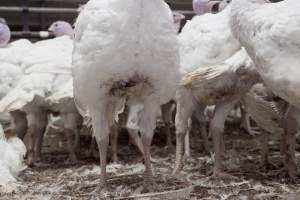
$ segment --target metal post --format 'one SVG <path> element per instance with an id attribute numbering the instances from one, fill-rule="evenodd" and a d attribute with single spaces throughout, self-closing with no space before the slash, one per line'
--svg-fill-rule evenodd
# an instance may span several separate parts
<path id="1" fill-rule="evenodd" d="M 23 8 L 22 11 L 23 15 L 22 13 L 22 17 L 23 31 L 25 32 L 30 30 L 29 27 L 29 15 L 28 8 L 27 10 L 29 3 L 28 5 L 28 0 L 23 0 L 22 3 Z"/>

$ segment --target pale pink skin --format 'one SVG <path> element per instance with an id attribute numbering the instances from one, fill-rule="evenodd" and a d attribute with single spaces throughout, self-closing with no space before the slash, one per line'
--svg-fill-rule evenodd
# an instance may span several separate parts
<path id="1" fill-rule="evenodd" d="M 176 32 L 179 32 L 181 25 L 182 20 L 186 19 L 184 18 L 186 17 L 182 14 L 178 12 L 173 12 L 174 25 L 175 25 Z"/>
<path id="2" fill-rule="evenodd" d="M 193 9 L 196 14 L 197 15 L 201 15 L 207 13 L 214 13 L 218 12 L 222 10 L 226 7 L 231 0 L 228 1 L 228 4 L 227 1 L 225 0 L 222 1 L 218 0 L 193 0 Z M 219 4 L 219 8 L 218 10 L 214 10 L 214 6 L 218 5 L 216 4 Z"/>
<path id="3" fill-rule="evenodd" d="M 9 28 L 6 23 L 6 21 L 2 18 L 0 18 L 0 48 L 6 47 L 7 46 L 9 42 L 11 37 L 11 33 Z"/>
<path id="4" fill-rule="evenodd" d="M 58 37 L 66 35 L 71 36 L 69 37 L 74 38 L 74 31 L 72 27 L 68 22 L 62 21 L 58 21 L 54 22 L 49 28 L 48 31 L 52 32 L 55 36 L 56 37 Z"/>

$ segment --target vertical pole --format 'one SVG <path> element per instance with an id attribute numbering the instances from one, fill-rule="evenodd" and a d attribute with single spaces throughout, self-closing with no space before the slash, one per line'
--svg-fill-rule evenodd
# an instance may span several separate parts
<path id="1" fill-rule="evenodd" d="M 45 15 L 43 13 L 39 13 L 40 23 L 40 30 L 46 30 L 46 29 L 48 25 L 46 24 Z M 40 4 L 41 9 L 42 8 L 47 7 L 45 6 L 46 2 L 45 0 L 44 0 L 42 0 Z"/>
<path id="2" fill-rule="evenodd" d="M 22 8 L 23 6 L 22 14 L 22 18 L 23 30 L 24 32 L 28 32 L 30 31 L 29 26 L 29 11 L 28 6 L 29 6 L 28 2 L 29 4 L 28 0 L 22 0 Z"/>

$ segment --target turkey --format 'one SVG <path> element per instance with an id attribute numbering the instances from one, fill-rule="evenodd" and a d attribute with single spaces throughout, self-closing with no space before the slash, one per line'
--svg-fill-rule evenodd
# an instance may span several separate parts
<path id="1" fill-rule="evenodd" d="M 172 140 L 171 128 L 174 123 L 173 116 L 173 114 L 175 106 L 174 107 L 174 102 L 173 100 L 165 104 L 161 105 L 161 115 L 160 115 L 158 120 L 162 120 L 164 124 L 164 131 L 167 137 L 166 140 L 166 148 L 172 149 L 171 148 L 173 147 Z M 117 126 L 115 127 L 116 131 L 113 131 L 111 135 L 112 155 L 113 162 L 117 162 L 118 160 L 117 154 L 118 144 L 118 134 L 122 128 L 126 128 L 126 121 L 128 117 L 128 108 L 126 107 L 127 108 L 123 108 L 118 112 L 120 113 L 118 119 L 116 119 Z M 139 151 L 143 154 L 143 151 L 140 139 L 138 136 L 138 132 L 134 130 L 130 129 L 127 129 L 128 132 L 130 136 L 130 141 L 138 147 Z M 179 32 L 181 27 L 182 21 L 185 20 L 185 16 L 182 14 L 178 12 L 173 12 L 173 18 L 176 32 Z"/>
<path id="2" fill-rule="evenodd" d="M 216 14 L 207 13 L 200 16 L 195 16 L 192 20 L 187 22 L 179 35 L 180 53 L 180 60 L 181 66 L 180 70 L 182 77 L 198 69 L 199 67 L 212 66 L 220 64 L 235 54 L 241 47 L 238 41 L 233 36 L 230 30 L 229 23 L 229 16 L 230 10 L 228 6 L 222 11 Z M 186 98 L 186 105 L 181 104 L 177 104 L 177 116 L 175 121 L 176 131 L 176 145 L 177 149 L 176 154 L 176 159 L 174 173 L 179 172 L 182 167 L 182 144 L 183 146 L 182 135 L 186 135 L 189 125 L 188 120 L 193 115 L 199 120 L 201 127 L 201 133 L 204 140 L 204 145 L 207 152 L 209 152 L 207 137 L 205 126 L 206 121 L 202 111 L 206 106 L 199 105 L 194 107 L 191 102 L 187 94 L 177 91 L 177 103 L 182 99 Z M 187 148 L 189 148 L 188 137 L 186 137 L 186 144 L 185 146 L 187 154 L 189 154 Z M 186 113 L 186 116 L 181 116 L 180 112 Z M 195 112 L 189 111 L 188 110 L 190 106 Z M 196 107 L 200 108 L 195 109 Z"/>
<path id="3" fill-rule="evenodd" d="M 16 179 L 20 172 L 26 169 L 26 165 L 24 163 L 24 157 L 26 152 L 26 148 L 24 144 L 20 139 L 16 137 L 6 138 L 2 127 L 0 124 L 0 152 L 1 150 L 0 159 L 0 187 L 1 191 L 8 191 L 11 189 L 10 186 L 12 183 L 17 181 L 17 179 Z"/>
<path id="4" fill-rule="evenodd" d="M 114 125 L 114 119 L 119 106 L 126 104 L 129 108 L 129 115 L 127 123 L 128 128 L 140 131 L 144 154 L 145 172 L 145 187 L 151 191 L 154 187 L 150 161 L 150 148 L 153 135 L 153 131 L 156 126 L 156 118 L 161 105 L 169 101 L 175 96 L 176 84 L 178 80 L 179 57 L 178 53 L 177 36 L 173 24 L 172 13 L 166 3 L 162 0 L 130 0 L 126 1 L 118 0 L 113 1 L 107 0 L 100 1 L 96 0 L 90 0 L 85 6 L 78 18 L 75 25 L 75 44 L 73 56 L 74 95 L 77 107 L 91 117 L 95 136 L 100 152 L 101 173 L 100 190 L 106 187 L 106 162 L 107 150 L 111 129 Z"/>
<path id="5" fill-rule="evenodd" d="M 41 159 L 41 148 L 44 131 L 47 124 L 47 105 L 45 98 L 56 91 L 70 76 L 71 72 L 71 58 L 73 46 L 73 42 L 68 35 L 51 39 L 42 41 L 35 43 L 31 49 L 22 56 L 21 61 L 21 69 L 23 70 L 24 74 L 17 84 L 0 102 L 0 112 L 11 112 L 20 111 L 25 112 L 28 125 L 27 134 L 29 139 L 28 148 L 28 164 L 31 166 Z"/>
<path id="6" fill-rule="evenodd" d="M 0 18 L 0 48 L 3 47 L 4 47 L 9 43 L 11 35 L 10 30 L 7 24 L 5 19 L 4 18 Z"/>
<path id="7" fill-rule="evenodd" d="M 69 153 L 69 157 L 66 161 L 66 163 L 74 164 L 77 163 L 77 157 L 75 153 L 75 149 L 78 143 L 79 135 L 79 130 L 82 124 L 82 119 L 76 107 L 74 102 L 73 87 L 73 79 L 70 73 L 67 78 L 65 83 L 59 86 L 55 92 L 48 96 L 45 100 L 47 102 L 49 110 L 54 113 L 59 113 L 61 120 L 62 118 L 63 132 L 67 142 L 66 146 Z M 68 22 L 62 21 L 56 21 L 50 26 L 48 30 L 53 33 L 57 38 L 64 35 L 68 35 L 72 39 L 74 39 L 74 31 L 72 27 Z M 72 54 L 68 54 L 68 60 L 70 61 Z M 70 53 L 70 51 L 67 52 Z"/>
<path id="8" fill-rule="evenodd" d="M 52 23 L 48 29 L 49 32 L 52 32 L 55 36 L 56 37 L 64 36 L 67 35 L 71 38 L 74 38 L 74 31 L 72 27 L 68 22 L 62 21 L 57 21 L 53 23 Z"/>
<path id="9" fill-rule="evenodd" d="M 203 66 L 220 63 L 234 54 L 240 47 L 240 45 L 232 35 L 229 29 L 228 24 L 229 19 L 228 18 L 229 9 L 226 9 L 223 13 L 222 11 L 226 8 L 230 1 L 225 0 L 221 1 L 195 0 L 193 3 L 195 11 L 199 10 L 202 12 L 198 14 L 203 16 L 196 16 L 184 26 L 182 32 L 179 36 L 180 46 L 181 70 L 183 75 L 194 70 L 199 66 L 203 65 Z M 207 139 L 206 138 L 206 130 L 204 127 L 204 117 L 201 112 L 195 112 L 193 118 L 195 122 L 200 120 L 201 133 L 204 140 L 204 148 L 207 153 L 210 152 Z M 185 139 L 185 157 L 190 157 L 189 132 Z M 218 5 L 222 5 L 220 12 L 216 10 L 216 14 L 211 14 L 209 8 L 213 5 Z M 190 132 L 192 124 L 191 119 L 189 119 L 187 131 Z"/>
<path id="10" fill-rule="evenodd" d="M 27 66 L 36 65 L 31 63 L 35 58 L 40 59 L 38 62 L 48 62 L 45 55 L 47 55 L 47 45 L 51 45 L 52 40 L 48 40 L 48 44 L 42 42 L 45 47 L 38 46 L 42 43 L 36 43 L 34 49 L 37 45 L 39 50 L 34 51 L 32 50 L 27 54 L 23 55 L 22 62 L 23 70 L 25 73 L 27 78 L 31 76 L 31 72 L 26 72 Z M 26 113 L 19 109 L 14 110 L 10 112 L 14 119 L 15 129 L 18 134 L 20 138 L 23 138 L 26 133 L 26 129 L 28 128 L 28 121 L 26 118 Z M 68 28 L 72 26 L 66 22 L 58 21 L 60 22 L 54 22 L 49 29 L 53 32 L 56 37 L 63 35 L 68 35 L 73 36 L 72 31 Z M 40 147 L 36 147 L 38 156 L 37 160 L 39 160 L 43 136 L 42 136 L 44 128 L 40 128 L 40 136 L 32 143 L 36 143 Z M 41 112 L 40 121 L 43 127 L 46 125 L 47 117 L 45 112 Z M 60 59 L 64 58 L 71 60 L 71 56 L 72 48 L 64 55 L 62 55 Z M 67 48 L 72 46 L 70 41 L 65 42 Z M 54 54 L 52 58 L 54 61 L 56 55 Z M 52 66 L 49 67 L 51 75 Z M 69 77 L 71 79 L 71 74 L 69 70 Z M 29 161 L 31 166 L 33 162 Z M 56 45 L 54 41 L 52 45 Z M 43 73 L 47 73 L 46 69 Z M 37 52 L 42 49 L 42 52 Z M 29 140 L 32 141 L 33 137 Z M 62 51 L 66 51 L 63 48 Z M 57 66 L 61 65 L 57 63 Z M 68 40 L 70 39 L 66 39 L 66 41 Z M 52 64 L 56 65 L 52 62 Z M 64 64 L 60 63 L 63 65 L 66 65 Z M 65 78 L 67 79 L 67 75 Z M 48 59 L 51 60 L 51 58 Z M 61 85 L 57 86 L 58 87 Z M 68 142 L 69 144 L 69 139 Z"/>
<path id="11" fill-rule="evenodd" d="M 300 68 L 299 64 L 300 60 L 300 12 L 299 14 L 300 4 L 298 0 L 287 0 L 276 3 L 269 3 L 263 0 L 234 0 L 232 3 L 230 24 L 234 35 L 246 49 L 249 55 L 253 60 L 258 71 L 266 85 L 274 94 L 279 96 L 290 104 L 284 118 L 285 140 L 285 168 L 290 178 L 295 179 L 296 175 L 295 152 L 295 135 L 298 130 L 299 125 L 300 107 L 300 94 L 299 89 L 300 83 L 299 76 Z"/>
<path id="12" fill-rule="evenodd" d="M 59 113 L 62 122 L 63 128 L 63 132 L 67 141 L 66 147 L 67 147 L 69 153 L 69 157 L 66 161 L 66 163 L 71 164 L 77 164 L 77 157 L 75 152 L 79 137 L 79 130 L 82 126 L 82 118 L 77 109 L 75 105 L 74 99 L 73 88 L 73 79 L 71 75 L 68 81 L 60 86 L 57 91 L 46 98 L 46 101 L 50 110 L 55 113 Z M 71 25 L 66 22 L 60 21 L 55 22 L 50 26 L 49 31 L 54 33 L 56 37 L 63 33 L 70 36 L 74 37 L 74 32 L 71 28 Z M 117 122 L 113 129 L 115 130 L 111 137 L 112 153 L 112 157 L 114 163 L 118 161 L 117 153 L 118 133 L 118 130 L 123 127 Z M 94 146 L 95 141 L 92 139 L 90 150 L 90 152 L 93 156 L 95 147 Z M 136 138 L 135 132 L 129 131 L 131 137 Z M 135 143 L 139 144 L 138 140 L 134 140 Z M 120 108 L 120 112 L 122 112 L 124 108 Z M 89 126 L 89 121 L 85 125 Z"/>
<path id="13" fill-rule="evenodd" d="M 187 22 L 178 37 L 180 45 L 180 58 L 181 66 L 180 70 L 183 75 L 190 72 L 196 70 L 200 66 L 208 66 L 221 63 L 230 57 L 238 51 L 241 47 L 240 43 L 236 40 L 232 34 L 230 28 L 229 23 L 230 5 L 222 11 L 216 14 L 207 13 L 200 16 L 196 16 L 191 20 Z"/>
<path id="14" fill-rule="evenodd" d="M 0 46 L 3 48 L 0 48 L 0 78 L 1 76 L 0 85 L 0 100 L 9 92 L 14 88 L 24 73 L 22 69 L 22 59 L 25 54 L 32 49 L 33 45 L 30 41 L 23 39 L 17 40 L 13 42 L 9 43 L 8 42 L 10 39 L 10 31 L 6 24 L 5 20 L 1 18 L 0 21 Z M 8 113 L 1 113 L 1 121 L 2 125 L 5 125 L 5 129 L 9 129 L 13 128 L 16 134 L 21 138 L 25 135 L 27 127 L 26 117 L 23 112 L 15 111 L 10 113 L 12 117 L 13 126 L 11 123 L 11 118 Z"/>
<path id="15" fill-rule="evenodd" d="M 254 67 L 255 66 L 243 48 L 221 64 L 212 65 L 207 67 L 201 66 L 196 70 L 186 74 L 182 79 L 179 87 L 177 91 L 177 107 L 176 122 L 176 156 L 176 160 L 174 174 L 180 171 L 183 165 L 182 161 L 183 141 L 187 130 L 188 120 L 194 112 L 198 117 L 200 121 L 204 121 L 204 109 L 209 105 L 216 105 L 213 117 L 210 123 L 210 131 L 213 138 L 215 157 L 214 176 L 221 177 L 224 175 L 223 162 L 225 148 L 222 136 L 226 118 L 233 108 L 250 89 L 254 84 L 260 81 L 259 76 Z"/>
<path id="16" fill-rule="evenodd" d="M 0 62 L 0 100 L 13 89 L 16 85 L 18 81 L 22 76 L 23 75 L 22 71 L 19 66 L 10 63 L 4 62 Z M 24 131 L 22 124 L 22 119 L 21 119 L 14 123 L 11 123 L 12 119 L 9 113 L 4 113 L 0 113 L 0 124 L 2 124 L 5 129 L 5 130 L 13 128 L 15 129 L 16 134 L 20 136 Z M 13 117 L 14 116 L 19 114 L 14 113 L 10 113 Z"/>
<path id="17" fill-rule="evenodd" d="M 197 15 L 201 15 L 207 13 L 217 13 L 223 10 L 231 1 L 232 0 L 197 0 L 193 0 L 193 9 L 196 14 Z"/>

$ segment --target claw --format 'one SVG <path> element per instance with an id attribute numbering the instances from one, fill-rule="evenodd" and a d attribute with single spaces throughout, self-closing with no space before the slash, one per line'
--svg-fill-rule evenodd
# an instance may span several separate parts
<path id="1" fill-rule="evenodd" d="M 144 193 L 148 193 L 148 192 L 152 193 L 156 191 L 158 191 L 158 187 L 154 180 L 152 179 L 154 178 L 149 178 L 151 179 L 146 179 L 144 182 L 144 184 L 142 192 Z"/>

